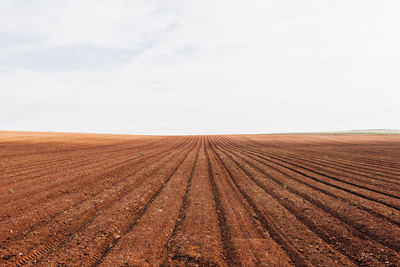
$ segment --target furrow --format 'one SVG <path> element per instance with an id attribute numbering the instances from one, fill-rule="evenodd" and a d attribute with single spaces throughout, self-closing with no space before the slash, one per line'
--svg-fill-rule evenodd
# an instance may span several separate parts
<path id="1" fill-rule="evenodd" d="M 84 209 L 79 213 L 77 218 L 72 218 L 66 214 L 67 218 L 69 217 L 71 218 L 63 221 L 69 222 L 65 227 L 61 227 L 55 234 L 51 241 L 46 241 L 43 245 L 37 246 L 36 250 L 41 249 L 46 253 L 41 253 L 39 258 L 35 256 L 33 261 L 35 261 L 68 240 L 73 234 L 79 232 L 87 225 L 103 210 L 111 206 L 132 191 L 137 186 L 143 182 L 147 177 L 151 175 L 159 169 L 158 167 L 149 172 L 144 176 L 139 179 L 133 180 L 133 182 L 129 183 L 125 186 L 121 185 L 118 194 L 102 200 L 98 203 L 94 202 L 95 198 L 86 203 Z M 17 260 L 16 264 L 25 263 L 31 261 L 27 258 L 33 257 L 35 249 L 34 248 L 31 252 L 27 252 L 25 256 Z M 99 195 L 99 199 L 103 198 L 102 195 Z M 169 157 L 167 157 L 163 162 L 167 161 Z M 80 211 L 78 210 L 74 210 L 75 213 Z M 119 188 L 113 188 L 114 191 Z M 89 207 L 89 209 L 85 209 L 85 207 Z M 172 157 L 173 155 L 169 156 Z"/>
<path id="2" fill-rule="evenodd" d="M 279 165 L 285 168 L 300 174 L 304 176 L 319 182 L 333 187 L 346 192 L 351 193 L 358 196 L 384 205 L 394 209 L 400 211 L 400 208 L 398 204 L 394 204 L 397 202 L 394 200 L 389 199 L 392 198 L 398 199 L 398 197 L 382 192 L 371 190 L 358 186 L 348 183 L 344 183 L 345 185 L 349 185 L 360 188 L 361 194 L 354 189 L 350 189 L 345 186 L 340 184 L 342 181 L 333 177 L 324 175 L 305 167 L 300 166 L 296 164 L 285 161 L 267 154 L 252 150 L 244 150 L 257 157 L 275 164 Z M 368 193 L 375 193 L 379 195 L 373 197 L 368 195 Z M 322 177 L 320 178 L 315 177 L 316 174 Z M 384 196 L 389 197 L 381 200 Z M 325 178 L 330 180 L 328 183 Z M 367 190 L 364 193 L 362 189 Z M 292 168 L 290 165 L 296 166 Z M 310 176 L 307 172 L 311 172 Z M 340 182 L 336 183 L 333 182 Z"/>
<path id="3" fill-rule="evenodd" d="M 213 173 L 212 167 L 209 155 L 207 150 L 211 148 L 208 140 L 205 141 L 204 148 L 207 161 L 208 175 L 211 186 L 213 197 L 218 218 L 218 222 L 221 234 L 223 250 L 224 257 L 229 266 L 241 266 L 241 264 L 238 260 L 237 252 L 235 250 L 232 239 L 229 227 L 227 223 L 227 217 L 226 212 L 222 204 L 220 193 L 218 190 Z"/>
<path id="4" fill-rule="evenodd" d="M 50 207 L 56 208 L 55 214 L 59 214 L 69 208 L 70 209 L 76 207 L 73 202 L 67 201 L 70 199 L 76 195 L 75 199 L 82 199 L 78 203 L 83 201 L 89 195 L 93 197 L 103 190 L 104 190 L 108 187 L 114 186 L 118 183 L 124 181 L 125 177 L 129 176 L 131 173 L 127 167 L 134 165 L 138 168 L 146 167 L 146 160 L 150 159 L 154 160 L 161 159 L 165 153 L 168 153 L 169 149 L 164 150 L 166 151 L 160 151 L 159 155 L 153 158 L 150 156 L 141 158 L 136 162 L 132 162 L 128 164 L 124 163 L 124 165 L 105 173 L 100 173 L 88 179 L 83 179 L 79 186 L 74 186 L 70 185 L 68 190 L 63 194 L 57 193 L 55 195 L 57 203 L 62 203 L 54 206 L 55 202 L 50 199 L 48 194 L 41 200 L 46 201 L 44 205 L 39 205 L 31 200 L 25 204 L 31 206 L 34 204 L 40 208 L 39 212 L 43 210 L 43 207 L 49 206 L 49 208 L 45 208 L 47 217 L 50 211 L 50 220 L 52 217 Z M 21 218 L 26 221 L 28 228 L 23 230 L 23 221 L 18 220 L 17 213 L 14 212 L 14 216 L 8 220 L 1 221 L 0 225 L 5 225 L 4 231 L 4 237 L 9 241 L 18 236 L 18 228 L 21 229 L 20 233 L 27 234 L 33 230 L 36 222 L 43 222 L 43 218 L 39 216 L 39 218 L 36 209 L 28 210 L 17 207 L 22 212 L 24 212 Z M 95 186 L 83 186 L 90 182 L 95 183 Z M 14 230 L 11 234 L 9 231 L 10 228 Z M 98 180 L 103 180 L 100 185 Z M 108 183 L 104 183 L 106 179 Z M 95 191 L 97 187 L 99 190 Z M 12 220 L 11 223 L 7 221 Z M 1 226 L 0 230 L 4 228 Z M 105 179 L 102 177 L 108 177 Z"/>
<path id="5" fill-rule="evenodd" d="M 161 193 L 166 186 L 167 186 L 171 179 L 180 167 L 185 161 L 190 153 L 195 151 L 197 149 L 193 148 L 186 153 L 182 159 L 179 159 L 178 164 L 173 169 L 166 179 L 161 183 L 161 185 L 153 195 L 150 198 L 142 207 L 137 209 L 138 210 L 133 219 L 125 229 L 121 231 L 121 235 L 116 236 L 108 246 L 106 246 L 106 249 L 101 251 L 102 252 L 97 252 L 97 257 L 93 257 L 91 261 L 90 261 L 88 265 L 96 266 L 102 263 L 110 252 L 111 247 L 116 246 L 123 236 L 124 237 L 137 225 L 139 221 L 153 202 Z"/>
<path id="6" fill-rule="evenodd" d="M 308 201 L 317 207 L 323 210 L 353 228 L 355 232 L 359 232 L 365 235 L 379 243 L 395 251 L 400 250 L 400 245 L 399 241 L 395 236 L 400 235 L 400 229 L 397 227 L 392 225 L 384 220 L 379 220 L 367 217 L 369 222 L 369 223 L 374 222 L 376 227 L 370 228 L 363 221 L 366 215 L 341 205 L 337 205 L 334 199 L 328 198 L 316 192 L 311 192 L 304 188 L 300 185 L 291 183 L 290 179 L 298 181 L 296 178 L 280 171 L 272 166 L 266 166 L 271 169 L 272 169 L 278 173 L 288 177 L 288 179 L 284 179 L 283 177 L 275 178 L 272 174 L 267 172 L 265 168 L 264 169 L 257 166 L 251 162 L 239 156 L 240 160 L 246 163 L 246 165 L 252 167 L 279 186 Z M 230 155 L 231 160 L 235 161 L 235 160 Z M 351 213 L 351 217 L 347 215 Z M 302 189 L 301 191 L 295 188 Z"/>
<path id="7" fill-rule="evenodd" d="M 246 199 L 232 181 L 229 175 L 217 157 L 215 150 L 215 138 L 210 136 L 210 150 L 209 157 L 213 167 L 213 174 L 216 186 L 220 193 L 222 205 L 226 211 L 226 217 L 232 238 L 233 245 L 240 261 L 242 265 L 288 266 L 294 264 L 284 250 L 275 241 L 264 228 L 256 213 Z"/>
<path id="8" fill-rule="evenodd" d="M 325 211 L 306 199 L 299 197 L 297 201 L 290 191 L 285 188 L 275 186 L 269 182 L 272 177 L 265 177 L 268 179 L 261 180 L 256 178 L 255 174 L 257 170 L 251 171 L 246 164 L 246 168 L 234 159 L 230 158 L 246 175 L 268 194 L 278 201 L 300 221 L 322 239 L 357 264 L 364 264 L 375 261 L 375 264 L 383 264 L 390 258 L 393 262 L 400 262 L 398 253 L 384 247 L 380 247 L 377 243 L 371 244 L 369 238 L 354 229 L 350 230 L 345 230 L 348 226 L 342 222 L 338 221 L 336 217 L 329 217 L 323 215 Z M 363 251 L 363 253 L 369 252 L 368 256 L 363 254 L 355 253 L 355 251 Z M 314 220 L 317 220 L 320 225 L 317 225 Z M 343 235 L 343 231 L 345 231 L 346 235 Z M 291 201 L 288 200 L 290 197 Z"/>
<path id="9" fill-rule="evenodd" d="M 186 219 L 186 212 L 189 205 L 189 201 L 188 198 L 191 191 L 192 186 L 192 182 L 195 169 L 198 159 L 200 149 L 203 145 L 204 139 L 203 139 L 197 152 L 195 161 L 191 169 L 182 200 L 182 203 L 176 220 L 172 231 L 168 238 L 165 246 L 166 256 L 161 265 L 166 266 L 172 265 L 173 259 L 175 257 L 173 249 L 177 244 L 173 240 L 176 236 L 179 231 L 181 231 L 182 226 L 182 222 Z"/>

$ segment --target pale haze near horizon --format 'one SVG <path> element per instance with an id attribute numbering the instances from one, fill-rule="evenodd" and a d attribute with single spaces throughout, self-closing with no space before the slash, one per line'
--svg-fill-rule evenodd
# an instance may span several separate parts
<path id="1" fill-rule="evenodd" d="M 363 129 L 400 129 L 400 74 L 400 28 L 400 1 L 323 1 L 151 1 L 96 0 L 86 1 L 44 1 L 0 0 L 0 130 L 96 132 L 101 133 L 156 134 L 201 134 L 258 133 Z"/>

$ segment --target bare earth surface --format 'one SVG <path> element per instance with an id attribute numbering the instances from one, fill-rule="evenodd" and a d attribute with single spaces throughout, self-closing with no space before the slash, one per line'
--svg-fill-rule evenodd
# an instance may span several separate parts
<path id="1" fill-rule="evenodd" d="M 0 132 L 0 265 L 11 266 L 33 265 L 42 266 L 332 266 L 400 266 L 400 135 L 256 135 L 161 137 L 113 135 Z"/>

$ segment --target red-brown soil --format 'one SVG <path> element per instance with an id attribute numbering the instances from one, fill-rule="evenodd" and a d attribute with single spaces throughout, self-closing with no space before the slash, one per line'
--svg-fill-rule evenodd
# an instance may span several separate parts
<path id="1" fill-rule="evenodd" d="M 0 265 L 11 266 L 35 265 L 44 266 L 316 266 L 400 266 L 400 135 L 255 135 L 162 137 L 150 136 L 0 132 Z"/>

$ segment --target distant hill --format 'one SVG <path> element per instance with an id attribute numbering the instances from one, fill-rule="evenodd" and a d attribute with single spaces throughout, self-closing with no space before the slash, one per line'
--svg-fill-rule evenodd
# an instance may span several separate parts
<path id="1" fill-rule="evenodd" d="M 395 135 L 400 134 L 400 130 L 392 129 L 366 129 L 362 130 L 354 130 L 342 131 L 322 132 L 302 132 L 282 133 L 277 133 L 280 134 L 298 134 L 325 135 L 333 135 L 352 134 L 380 134 L 384 135 L 397 134 Z"/>
<path id="2" fill-rule="evenodd" d="M 372 134 L 400 134 L 400 130 L 392 129 L 366 129 L 364 130 L 355 130 L 345 131 L 342 133 L 349 133 Z"/>

